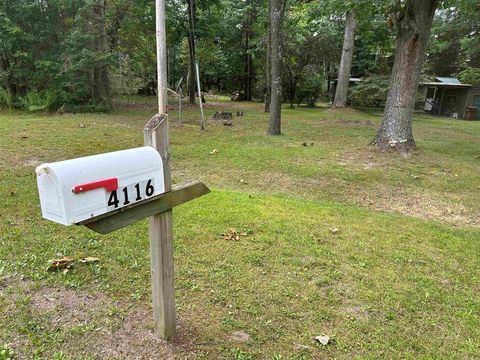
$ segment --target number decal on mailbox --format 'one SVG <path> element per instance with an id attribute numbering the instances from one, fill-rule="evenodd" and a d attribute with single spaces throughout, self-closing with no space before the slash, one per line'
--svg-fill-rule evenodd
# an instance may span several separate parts
<path id="1" fill-rule="evenodd" d="M 119 187 L 118 189 L 111 192 L 107 194 L 107 205 L 111 211 L 112 210 L 123 207 L 150 197 L 155 194 L 154 181 L 155 180 L 151 179 L 123 187 Z"/>

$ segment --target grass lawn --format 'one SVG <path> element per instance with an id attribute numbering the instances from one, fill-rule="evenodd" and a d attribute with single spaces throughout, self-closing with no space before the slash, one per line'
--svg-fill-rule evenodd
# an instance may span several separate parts
<path id="1" fill-rule="evenodd" d="M 199 110 L 186 109 L 184 127 L 176 126 L 177 111 L 170 112 L 173 180 L 200 179 L 213 189 L 211 194 L 174 209 L 176 307 L 178 319 L 178 336 L 169 344 L 156 339 L 152 333 L 153 324 L 150 301 L 149 253 L 146 220 L 103 237 L 79 226 L 65 227 L 41 219 L 34 168 L 41 163 L 140 146 L 143 140 L 142 128 L 152 114 L 154 101 L 138 99 L 112 114 L 50 115 L 0 112 L 0 360 L 8 359 L 7 352 L 19 359 L 325 359 L 382 359 L 386 358 L 463 359 L 480 357 L 480 123 L 417 116 L 413 125 L 419 151 L 410 159 L 374 152 L 368 145 L 381 121 L 381 114 L 368 114 L 354 110 L 332 111 L 326 109 L 284 108 L 282 137 L 266 137 L 267 119 L 260 104 L 217 101 L 207 105 L 207 117 L 217 111 L 245 111 L 245 116 L 234 118 L 234 126 L 210 125 L 204 133 L 198 127 Z M 46 271 L 49 259 L 65 257 L 100 257 L 99 263 L 77 264 L 67 273 Z M 221 234 L 234 228 L 245 235 L 238 240 L 225 240 Z M 312 337 L 326 334 L 335 340 L 325 347 L 315 342 Z"/>

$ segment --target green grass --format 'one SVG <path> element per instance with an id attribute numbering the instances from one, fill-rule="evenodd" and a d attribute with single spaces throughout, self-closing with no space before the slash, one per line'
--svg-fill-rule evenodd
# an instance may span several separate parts
<path id="1" fill-rule="evenodd" d="M 198 127 L 198 110 L 187 109 L 185 126 L 176 126 L 176 111 L 170 113 L 174 181 L 199 178 L 213 188 L 212 194 L 174 209 L 176 292 L 179 335 L 171 346 L 144 340 L 152 330 L 147 225 L 145 221 L 103 237 L 80 227 L 63 227 L 41 219 L 33 169 L 36 164 L 143 145 L 141 129 L 151 114 L 140 107 L 103 115 L 76 115 L 48 116 L 6 112 L 0 114 L 0 296 L 0 352 L 5 343 L 19 358 L 76 359 L 123 357 L 112 350 L 126 342 L 129 350 L 123 356 L 171 354 L 178 358 L 218 359 L 419 358 L 478 358 L 480 331 L 480 258 L 480 194 L 480 123 L 418 117 L 414 123 L 419 153 L 408 159 L 376 152 L 368 147 L 381 118 L 379 114 L 301 108 L 284 110 L 282 137 L 266 137 L 267 116 L 261 112 L 262 104 L 230 103 L 223 100 L 207 106 L 208 117 L 217 110 L 245 110 L 245 117 L 235 118 L 233 128 L 210 125 L 203 134 Z M 89 265 L 76 264 L 68 274 L 45 272 L 49 258 L 96 256 L 102 261 Z M 220 235 L 230 228 L 249 233 L 238 241 L 227 241 Z M 334 337 L 336 343 L 323 347 L 311 338 L 324 334 Z M 231 337 L 236 330 L 250 334 L 250 341 L 238 342 Z M 138 103 L 155 103 L 149 100 L 134 99 Z M 128 332 L 131 342 L 120 337 Z"/>

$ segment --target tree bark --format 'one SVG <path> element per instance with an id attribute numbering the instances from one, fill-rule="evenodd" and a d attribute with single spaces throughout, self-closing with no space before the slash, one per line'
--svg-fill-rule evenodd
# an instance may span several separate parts
<path id="1" fill-rule="evenodd" d="M 267 28 L 266 34 L 266 64 L 265 68 L 266 74 L 266 78 L 265 101 L 265 107 L 264 112 L 268 114 L 270 110 L 271 90 L 271 22 L 270 18 L 271 8 L 271 4 L 268 0 L 268 12 L 266 28 Z"/>
<path id="2" fill-rule="evenodd" d="M 382 150 L 393 149 L 405 155 L 410 155 L 416 148 L 412 130 L 412 121 L 421 67 L 428 42 L 434 16 L 439 0 L 408 0 L 403 9 L 398 15 L 396 20 L 397 32 L 397 38 L 396 53 L 390 81 L 390 86 L 381 126 L 372 142 L 376 147 Z"/>
<path id="3" fill-rule="evenodd" d="M 189 24 L 189 35 L 188 39 L 189 49 L 189 73 L 190 75 L 188 79 L 189 80 L 188 84 L 190 104 L 195 104 L 195 99 L 196 75 L 195 77 L 196 71 L 195 65 L 196 61 L 195 30 L 196 12 L 195 0 L 187 0 L 187 8 Z"/>
<path id="4" fill-rule="evenodd" d="M 270 0 L 270 15 L 271 57 L 271 83 L 270 118 L 268 133 L 270 135 L 281 135 L 281 116 L 282 94 L 282 66 L 283 62 L 282 51 L 282 31 L 283 9 L 283 0 Z"/>
<path id="5" fill-rule="evenodd" d="M 355 37 L 355 33 L 357 25 L 356 17 L 354 11 L 348 11 L 346 17 L 346 24 L 344 38 L 343 48 L 338 77 L 338 79 L 335 96 L 333 104 L 333 108 L 345 108 L 347 104 L 347 99 L 350 75 L 352 66 L 353 56 Z"/>
<path id="6" fill-rule="evenodd" d="M 94 78 L 93 83 L 94 90 L 93 91 L 95 101 L 102 102 L 110 106 L 112 105 L 111 100 L 111 94 L 109 74 L 108 65 L 103 57 L 105 56 L 109 49 L 109 44 L 107 36 L 105 20 L 105 14 L 106 0 L 98 0 L 95 5 L 94 10 L 96 19 L 95 28 L 95 49 L 96 55 L 102 58 L 100 61 L 96 60 L 93 73 Z"/>
<path id="7" fill-rule="evenodd" d="M 252 29 L 255 18 L 255 9 L 253 8 L 254 4 L 252 0 L 248 0 L 247 3 L 248 8 L 247 13 L 247 17 L 244 29 L 245 35 L 245 68 L 244 75 L 245 77 L 244 82 L 244 86 L 245 100 L 250 101 L 252 100 L 252 90 L 253 68 L 253 61 L 250 47 L 250 43 L 252 36 Z"/>

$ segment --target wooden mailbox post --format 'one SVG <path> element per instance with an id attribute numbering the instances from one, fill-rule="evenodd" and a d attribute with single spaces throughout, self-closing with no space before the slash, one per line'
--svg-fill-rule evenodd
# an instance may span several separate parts
<path id="1" fill-rule="evenodd" d="M 176 326 L 175 309 L 172 211 L 173 207 L 211 192 L 202 182 L 190 182 L 172 187 L 170 168 L 169 137 L 167 106 L 166 51 L 165 16 L 165 0 L 156 0 L 157 19 L 156 23 L 157 31 L 158 86 L 159 114 L 153 117 L 144 127 L 144 142 L 146 147 L 40 165 L 36 171 L 43 216 L 47 219 L 66 225 L 76 224 L 85 226 L 101 234 L 106 234 L 132 224 L 142 219 L 149 218 L 149 230 L 154 321 L 156 333 L 164 339 L 169 339 L 175 335 Z M 124 198 L 119 201 L 120 194 Z"/>
<path id="2" fill-rule="evenodd" d="M 172 210 L 170 209 L 166 211 L 153 216 L 149 218 L 149 229 L 153 302 L 153 311 L 154 315 L 155 329 L 161 337 L 168 339 L 175 335 L 175 311 L 174 278 L 173 239 Z M 164 114 L 152 118 L 147 124 L 144 129 L 144 140 L 145 144 L 156 148 L 159 152 L 163 160 L 164 167 L 165 191 L 171 191 L 171 177 L 169 160 L 168 115 Z"/>

